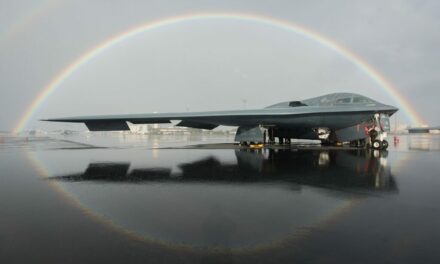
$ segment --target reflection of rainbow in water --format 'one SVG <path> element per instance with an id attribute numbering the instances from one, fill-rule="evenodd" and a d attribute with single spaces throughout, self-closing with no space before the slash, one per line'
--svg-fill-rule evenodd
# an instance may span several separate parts
<path id="1" fill-rule="evenodd" d="M 64 189 L 63 189 L 61 185 L 55 182 L 51 181 L 47 181 L 50 187 L 57 193 L 64 198 L 67 203 L 77 208 L 88 217 L 106 226 L 110 227 L 116 231 L 128 236 L 136 240 L 144 241 L 144 239 L 134 233 L 126 231 L 126 230 L 114 224 L 109 220 L 96 214 L 87 208 L 82 205 L 77 199 Z M 44 166 L 38 159 L 33 151 L 26 151 L 25 156 L 39 176 L 43 179 L 46 179 L 52 175 L 49 172 Z"/>
<path id="2" fill-rule="evenodd" d="M 423 120 L 399 91 L 376 70 L 358 55 L 351 51 L 343 47 L 334 41 L 318 33 L 292 22 L 260 15 L 237 13 L 201 13 L 199 14 L 188 14 L 166 18 L 151 22 L 146 23 L 115 35 L 106 40 L 94 47 L 84 53 L 57 74 L 36 96 L 29 105 L 18 121 L 14 129 L 15 134 L 22 131 L 31 120 L 46 99 L 65 81 L 80 68 L 102 53 L 114 47 L 120 43 L 140 34 L 144 33 L 167 26 L 188 22 L 201 22 L 209 20 L 216 20 L 223 19 L 242 22 L 258 23 L 267 26 L 269 26 L 297 34 L 321 45 L 335 52 L 354 65 L 368 76 L 391 97 L 406 114 L 414 125 L 423 124 Z"/>
<path id="3" fill-rule="evenodd" d="M 439 151 L 440 149 L 440 138 L 438 134 L 415 134 L 408 136 L 408 150 L 425 151 Z"/>
<path id="4" fill-rule="evenodd" d="M 255 251 L 275 249 L 287 244 L 295 243 L 299 239 L 307 238 L 313 228 L 318 227 L 324 227 L 332 223 L 356 206 L 362 201 L 362 198 L 354 198 L 347 201 L 343 201 L 340 206 L 337 207 L 327 214 L 323 215 L 308 225 L 301 228 L 290 234 L 286 234 L 284 238 L 254 246 L 248 247 L 240 247 L 229 249 L 226 251 L 235 253 L 244 254 L 255 252 Z M 117 232 L 130 237 L 135 240 L 150 243 L 156 243 L 174 249 L 187 250 L 196 252 L 200 252 L 197 247 L 193 247 L 189 245 L 155 239 L 143 236 L 124 228 L 120 225 L 101 215 L 92 211 L 85 205 L 80 202 L 76 197 L 71 194 L 55 181 L 48 181 L 48 184 L 58 193 L 65 198 L 67 202 L 81 210 L 85 215 Z M 49 171 L 34 153 L 29 151 L 26 155 L 28 159 L 40 176 L 45 179 L 52 176 Z M 398 169 L 402 167 L 397 164 L 403 164 L 405 160 L 404 158 L 402 161 L 398 160 L 394 163 Z M 214 248 L 212 252 L 222 252 L 222 248 Z M 210 249 L 204 249 L 204 251 L 210 251 Z"/>

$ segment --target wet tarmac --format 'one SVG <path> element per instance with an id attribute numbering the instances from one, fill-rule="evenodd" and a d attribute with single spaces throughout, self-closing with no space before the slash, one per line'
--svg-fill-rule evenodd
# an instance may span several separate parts
<path id="1" fill-rule="evenodd" d="M 365 150 L 342 147 L 324 148 L 309 142 L 296 142 L 290 146 L 280 146 L 258 149 L 250 149 L 232 144 L 232 137 L 143 136 L 116 134 L 111 135 L 95 134 L 60 136 L 18 137 L 2 134 L 0 138 L 0 263 L 71 263 L 98 262 L 119 263 L 409 263 L 438 263 L 440 259 L 438 244 L 440 240 L 440 135 L 399 135 L 399 144 L 391 144 L 388 151 Z"/>

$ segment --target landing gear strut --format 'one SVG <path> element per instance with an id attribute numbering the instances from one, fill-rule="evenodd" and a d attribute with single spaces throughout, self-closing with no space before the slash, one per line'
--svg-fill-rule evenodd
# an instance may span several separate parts
<path id="1" fill-rule="evenodd" d="M 268 130 L 268 143 L 271 144 L 271 145 L 275 143 L 274 128 L 272 127 L 271 126 Z"/>

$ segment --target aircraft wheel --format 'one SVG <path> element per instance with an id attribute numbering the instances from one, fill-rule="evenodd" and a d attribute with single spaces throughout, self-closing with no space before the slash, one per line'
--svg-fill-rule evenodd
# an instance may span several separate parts
<path id="1" fill-rule="evenodd" d="M 332 144 L 330 141 L 326 140 L 321 140 L 321 145 L 324 146 L 331 146 Z"/>
<path id="2" fill-rule="evenodd" d="M 387 149 L 389 145 L 388 141 L 384 140 L 382 142 L 382 149 Z"/>
<path id="3" fill-rule="evenodd" d="M 377 150 L 382 149 L 382 142 L 379 140 L 374 140 L 372 143 L 372 148 Z"/>

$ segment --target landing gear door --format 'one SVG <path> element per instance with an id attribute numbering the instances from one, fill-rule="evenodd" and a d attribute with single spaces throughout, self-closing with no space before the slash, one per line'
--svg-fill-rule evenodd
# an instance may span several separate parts
<path id="1" fill-rule="evenodd" d="M 390 132 L 390 118 L 388 114 L 382 114 L 384 113 L 380 114 L 380 120 L 379 118 L 380 125 L 383 131 L 386 132 Z"/>
<path id="2" fill-rule="evenodd" d="M 243 126 L 239 126 L 237 132 L 235 136 L 235 141 L 238 142 L 249 142 L 259 143 L 264 142 L 264 136 L 259 126 L 251 127 Z"/>

